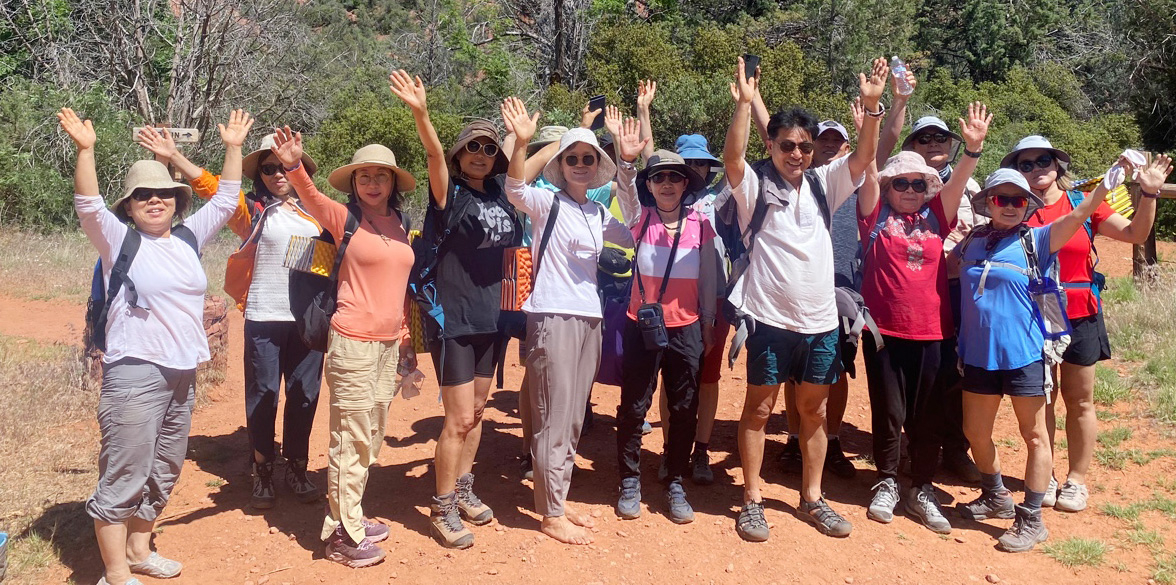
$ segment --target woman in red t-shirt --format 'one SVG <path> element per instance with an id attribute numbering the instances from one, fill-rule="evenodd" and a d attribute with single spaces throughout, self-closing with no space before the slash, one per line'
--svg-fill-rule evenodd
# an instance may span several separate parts
<path id="1" fill-rule="evenodd" d="M 1150 233 L 1156 212 L 1156 196 L 1172 168 L 1168 156 L 1160 155 L 1149 165 L 1141 169 L 1137 178 L 1142 194 L 1133 219 L 1128 220 L 1103 202 L 1086 223 L 1058 252 L 1060 278 L 1067 293 L 1067 312 L 1073 332 L 1059 369 L 1054 371 L 1055 384 L 1047 414 L 1047 426 L 1052 446 L 1056 427 L 1054 407 L 1059 388 L 1066 407 L 1066 427 L 1069 467 L 1066 481 L 1059 488 L 1057 480 L 1052 478 L 1043 505 L 1070 512 L 1086 509 L 1088 494 L 1084 479 L 1093 456 L 1097 433 L 1097 422 L 1093 399 L 1096 362 L 1110 358 L 1110 349 L 1099 298 L 1102 276 L 1094 272 L 1097 261 L 1093 238 L 1097 234 L 1133 244 L 1143 243 Z M 1070 158 L 1066 152 L 1054 148 L 1043 136 L 1030 136 L 1023 139 L 1002 161 L 1001 167 L 1018 169 L 1046 205 L 1032 214 L 1026 222 L 1032 227 L 1045 225 L 1072 211 L 1075 200 L 1080 202 L 1084 194 L 1072 190 L 1067 174 Z"/>
<path id="2" fill-rule="evenodd" d="M 902 429 L 908 432 L 912 462 L 912 482 L 906 501 L 906 510 L 934 532 L 949 533 L 952 527 L 941 510 L 932 482 L 938 463 L 940 441 L 939 427 L 943 407 L 938 380 L 941 367 L 955 367 L 950 355 L 954 325 L 949 300 L 944 240 L 954 227 L 966 184 L 975 170 L 991 118 L 983 104 L 973 103 L 968 107 L 967 120 L 959 120 L 967 152 L 945 186 L 937 172 L 916 152 L 903 151 L 890 158 L 878 177 L 880 189 L 860 189 L 858 201 L 858 225 L 862 248 L 862 295 L 876 323 L 883 344 L 876 343 L 874 336 L 865 336 L 864 350 L 878 479 L 867 516 L 876 521 L 889 524 L 899 499 L 898 470 Z"/>

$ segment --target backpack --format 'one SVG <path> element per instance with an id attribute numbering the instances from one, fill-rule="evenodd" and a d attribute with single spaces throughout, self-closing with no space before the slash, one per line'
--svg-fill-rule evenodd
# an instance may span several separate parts
<path id="1" fill-rule="evenodd" d="M 1096 299 L 1101 312 L 1101 292 L 1106 288 L 1106 278 L 1104 274 L 1096 270 L 1099 261 L 1099 257 L 1094 239 L 1095 235 L 1092 224 L 1092 218 L 1088 218 L 1084 221 L 1083 226 L 1090 240 L 1091 248 L 1094 255 L 1094 267 L 1092 267 L 1092 277 L 1090 283 L 1082 282 L 1061 282 L 1063 287 L 1069 289 L 1090 288 Z M 1084 195 L 1080 190 L 1073 189 L 1066 192 L 1068 198 L 1073 209 L 1078 207 L 1084 199 Z"/>
<path id="2" fill-rule="evenodd" d="M 101 351 L 106 352 L 106 329 L 111 305 L 119 290 L 125 286 L 127 290 L 127 303 L 134 308 L 138 308 L 138 294 L 134 284 L 129 277 L 129 269 L 139 249 L 142 237 L 140 232 L 129 227 L 120 247 L 119 254 L 115 257 L 108 284 L 104 280 L 101 258 L 96 263 L 92 278 L 91 293 L 87 303 L 85 327 L 92 345 Z M 171 234 L 190 246 L 199 258 L 200 252 L 195 234 L 186 226 L 179 224 L 172 228 Z"/>
<path id="3" fill-rule="evenodd" d="M 342 239 L 337 248 L 331 271 L 328 276 L 297 270 L 290 270 L 289 286 L 291 311 L 294 316 L 300 338 L 308 348 L 318 351 L 327 351 L 331 319 L 336 310 L 339 273 L 344 255 L 351 239 L 359 227 L 362 213 L 356 202 L 349 202 L 347 206 L 348 214 Z M 335 244 L 333 237 L 325 228 L 316 239 L 331 245 Z"/>

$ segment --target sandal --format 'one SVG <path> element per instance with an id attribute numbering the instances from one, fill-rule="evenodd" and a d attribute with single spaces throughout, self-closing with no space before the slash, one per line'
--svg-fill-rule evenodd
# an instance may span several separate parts
<path id="1" fill-rule="evenodd" d="M 182 569 L 182 564 L 176 561 L 165 558 L 153 551 L 145 561 L 138 563 L 129 564 L 129 569 L 133 573 L 146 575 L 158 579 L 166 579 L 175 577 L 179 575 Z"/>

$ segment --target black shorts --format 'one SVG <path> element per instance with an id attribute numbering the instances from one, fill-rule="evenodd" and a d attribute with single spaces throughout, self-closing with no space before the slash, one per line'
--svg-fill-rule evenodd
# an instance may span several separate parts
<path id="1" fill-rule="evenodd" d="M 473 381 L 476 377 L 489 378 L 493 376 L 501 344 L 506 342 L 506 338 L 496 333 L 464 336 L 436 341 L 430 348 L 431 357 L 442 386 L 455 386 Z M 442 353 L 444 353 L 444 363 L 442 363 Z"/>
<path id="2" fill-rule="evenodd" d="M 1091 366 L 1096 363 L 1110 358 L 1111 354 L 1109 340 L 1101 310 L 1093 316 L 1078 318 L 1070 320 L 1072 331 L 1071 342 L 1063 354 L 1063 362 L 1080 366 Z"/>
<path id="3" fill-rule="evenodd" d="M 992 395 L 1006 395 L 1012 397 L 1045 397 L 1045 369 L 1044 362 L 1040 360 L 1020 368 L 1008 370 L 998 370 L 992 371 L 964 364 L 962 387 L 964 391 L 977 394 Z"/>

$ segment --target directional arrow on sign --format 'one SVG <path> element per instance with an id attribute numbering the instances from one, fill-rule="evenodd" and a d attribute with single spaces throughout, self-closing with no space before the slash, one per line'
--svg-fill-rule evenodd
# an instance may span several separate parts
<path id="1" fill-rule="evenodd" d="M 199 142 L 200 137 L 200 133 L 197 129 L 191 128 L 158 128 L 170 132 L 174 141 L 179 144 L 186 143 L 190 144 Z M 132 139 L 138 135 L 146 127 L 134 127 L 132 130 Z"/>

